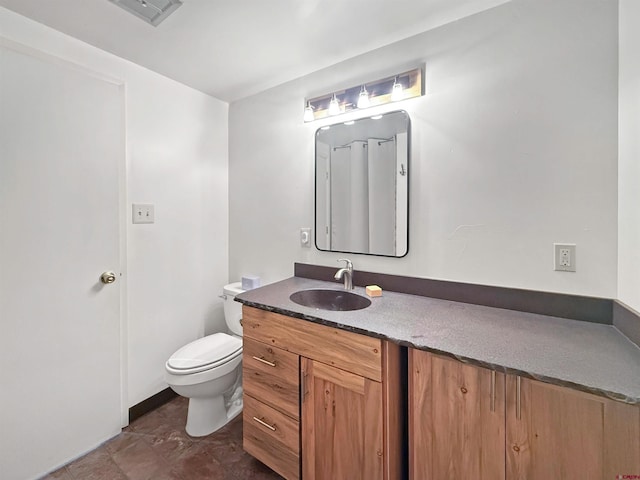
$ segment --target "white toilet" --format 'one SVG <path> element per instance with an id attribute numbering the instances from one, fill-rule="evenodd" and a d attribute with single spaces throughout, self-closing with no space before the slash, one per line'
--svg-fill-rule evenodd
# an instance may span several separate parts
<path id="1" fill-rule="evenodd" d="M 170 387 L 179 395 L 189 398 L 186 432 L 195 437 L 209 435 L 225 425 L 242 411 L 242 328 L 241 323 L 242 305 L 234 300 L 235 296 L 243 292 L 240 281 L 225 286 L 223 290 L 225 320 L 232 334 L 218 333 L 201 338 L 190 343 L 176 351 L 165 364 L 165 378 Z"/>

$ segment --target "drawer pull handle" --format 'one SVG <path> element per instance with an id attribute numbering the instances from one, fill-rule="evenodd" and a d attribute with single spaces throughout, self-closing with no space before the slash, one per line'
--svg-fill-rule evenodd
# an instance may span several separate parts
<path id="1" fill-rule="evenodd" d="M 276 367 L 276 363 L 275 362 L 271 362 L 267 360 L 262 357 L 258 357 L 254 356 L 252 358 L 260 362 L 270 366 L 272 367 Z"/>
<path id="2" fill-rule="evenodd" d="M 253 420 L 257 422 L 263 426 L 275 432 L 276 431 L 276 427 L 268 424 L 261 419 L 254 416 L 253 419 Z"/>
<path id="3" fill-rule="evenodd" d="M 304 403 L 306 397 L 307 391 L 306 389 L 307 385 L 307 373 L 303 371 L 301 373 L 301 389 L 302 403 Z"/>

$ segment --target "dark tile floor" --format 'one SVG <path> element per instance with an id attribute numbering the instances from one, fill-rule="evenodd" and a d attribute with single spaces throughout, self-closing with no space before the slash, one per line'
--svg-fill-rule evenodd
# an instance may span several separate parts
<path id="1" fill-rule="evenodd" d="M 43 480 L 226 480 L 274 480 L 282 478 L 242 450 L 242 415 L 238 417 L 224 428 L 206 437 L 195 438 L 186 435 L 185 428 L 188 400 L 182 397 L 178 397 L 170 402 L 134 421 L 119 435 L 95 450 L 43 478 Z"/>

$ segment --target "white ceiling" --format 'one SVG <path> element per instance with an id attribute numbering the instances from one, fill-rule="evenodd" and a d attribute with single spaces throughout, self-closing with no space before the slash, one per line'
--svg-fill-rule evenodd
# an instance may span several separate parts
<path id="1" fill-rule="evenodd" d="M 153 27 L 107 0 L 0 0 L 0 5 L 97 47 L 141 65 L 220 99 L 231 102 L 374 49 L 503 3 L 510 0 L 188 0 L 158 27 Z"/>

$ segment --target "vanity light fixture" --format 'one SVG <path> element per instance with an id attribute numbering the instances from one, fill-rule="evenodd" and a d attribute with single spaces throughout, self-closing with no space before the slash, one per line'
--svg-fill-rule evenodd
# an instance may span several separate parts
<path id="1" fill-rule="evenodd" d="M 369 94 L 367 90 L 365 85 L 363 85 L 358 97 L 357 108 L 361 109 L 364 108 L 368 108 L 370 105 Z"/>
<path id="2" fill-rule="evenodd" d="M 423 72 L 421 67 L 412 70 L 349 88 L 328 93 L 321 96 L 305 99 L 304 121 L 308 122 L 353 111 L 416 97 L 424 95 Z"/>
<path id="3" fill-rule="evenodd" d="M 329 115 L 337 115 L 341 113 L 340 105 L 337 98 L 335 93 L 334 93 L 332 98 L 329 103 L 328 112 Z M 311 105 L 311 101 L 309 101 L 308 104 Z M 315 119 L 315 114 L 314 117 Z"/>
<path id="4" fill-rule="evenodd" d="M 309 122 L 314 120 L 314 115 L 313 106 L 311 106 L 310 102 L 308 102 L 304 114 L 304 120 L 305 122 Z"/>
<path id="5" fill-rule="evenodd" d="M 397 76 L 394 80 L 394 83 L 392 87 L 391 98 L 392 101 L 398 101 L 403 99 L 404 97 L 403 87 L 401 83 L 398 83 L 398 81 Z"/>

